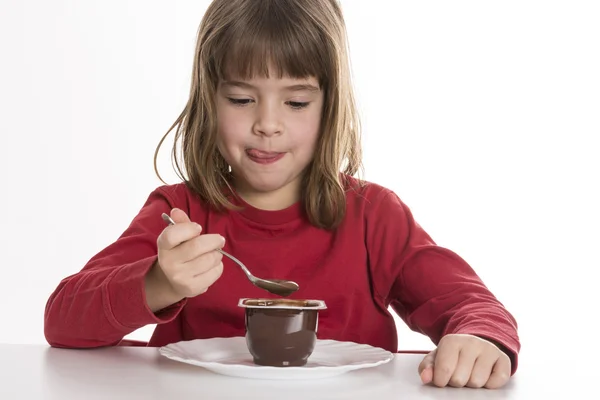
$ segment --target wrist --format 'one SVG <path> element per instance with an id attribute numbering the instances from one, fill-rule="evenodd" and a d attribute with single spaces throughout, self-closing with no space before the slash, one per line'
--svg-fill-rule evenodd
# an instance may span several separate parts
<path id="1" fill-rule="evenodd" d="M 146 302 L 151 311 L 155 313 L 162 309 L 178 302 L 184 298 L 175 293 L 165 274 L 156 260 L 148 271 L 145 277 L 145 286 Z"/>

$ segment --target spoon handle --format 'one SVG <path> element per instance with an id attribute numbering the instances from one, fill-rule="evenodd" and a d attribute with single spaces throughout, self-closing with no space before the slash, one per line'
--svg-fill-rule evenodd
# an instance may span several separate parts
<path id="1" fill-rule="evenodd" d="M 256 279 L 250 272 L 243 263 L 236 258 L 232 255 L 220 249 L 215 250 L 226 256 L 232 260 L 239 265 L 244 272 L 250 280 L 252 280 Z"/>

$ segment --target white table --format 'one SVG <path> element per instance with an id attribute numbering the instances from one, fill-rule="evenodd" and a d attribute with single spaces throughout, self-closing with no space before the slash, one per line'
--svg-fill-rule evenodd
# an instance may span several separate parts
<path id="1" fill-rule="evenodd" d="M 550 359 L 537 361 L 529 365 L 522 363 L 521 369 L 504 388 L 499 390 L 440 388 L 421 385 L 416 370 L 423 355 L 411 354 L 398 354 L 393 361 L 380 367 L 350 372 L 334 378 L 303 381 L 282 381 L 254 380 L 217 375 L 200 367 L 176 362 L 159 355 L 156 348 L 132 347 L 119 347 L 90 350 L 68 350 L 39 345 L 0 344 L 0 400 L 23 399 L 145 399 L 177 400 L 182 399 L 242 399 L 283 400 L 306 399 L 433 399 L 526 399 L 568 396 L 594 392 L 596 370 L 588 367 L 579 383 L 573 381 L 578 371 L 569 372 L 573 364 L 565 364 L 562 371 L 551 371 L 552 364 L 558 366 L 568 361 L 552 357 L 557 364 L 553 364 Z"/>

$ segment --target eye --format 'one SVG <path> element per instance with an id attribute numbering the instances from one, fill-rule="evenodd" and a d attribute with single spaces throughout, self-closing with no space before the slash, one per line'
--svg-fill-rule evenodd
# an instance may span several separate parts
<path id="1" fill-rule="evenodd" d="M 305 108 L 311 103 L 307 102 L 300 102 L 290 101 L 286 103 L 293 109 L 297 110 Z"/>
<path id="2" fill-rule="evenodd" d="M 227 98 L 230 103 L 237 106 L 245 106 L 251 103 L 253 101 L 250 99 L 243 99 L 231 98 Z"/>

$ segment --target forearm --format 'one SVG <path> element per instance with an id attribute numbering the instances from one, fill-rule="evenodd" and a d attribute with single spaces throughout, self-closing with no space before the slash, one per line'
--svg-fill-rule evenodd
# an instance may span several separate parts
<path id="1" fill-rule="evenodd" d="M 512 359 L 513 374 L 516 370 L 520 345 L 515 318 L 504 307 L 475 275 L 463 274 L 461 278 L 456 281 L 449 279 L 441 279 L 435 283 L 431 280 L 429 288 L 431 297 L 426 297 L 412 296 L 404 297 L 402 301 L 393 301 L 392 305 L 411 329 L 421 332 L 429 337 L 436 345 L 443 336 L 450 334 L 470 334 L 493 342 Z"/>
<path id="2" fill-rule="evenodd" d="M 468 334 L 481 337 L 502 345 L 505 349 L 509 350 L 509 355 L 513 361 L 513 373 L 516 368 L 520 344 L 517 331 L 517 323 L 514 317 L 490 291 L 471 267 L 461 258 L 449 250 L 432 246 L 413 254 L 409 263 L 404 266 L 390 293 L 393 300 L 393 305 L 410 327 L 425 334 L 436 344 L 444 336 L 450 334 Z"/>
<path id="3" fill-rule="evenodd" d="M 49 344 L 58 347 L 85 348 L 115 345 L 126 335 L 148 324 L 166 322 L 178 313 L 178 306 L 159 316 L 154 314 L 146 303 L 144 284 L 146 275 L 153 263 L 153 258 L 147 258 L 130 264 L 110 268 L 86 269 L 62 281 L 50 298 L 46 307 L 44 333 Z"/>

